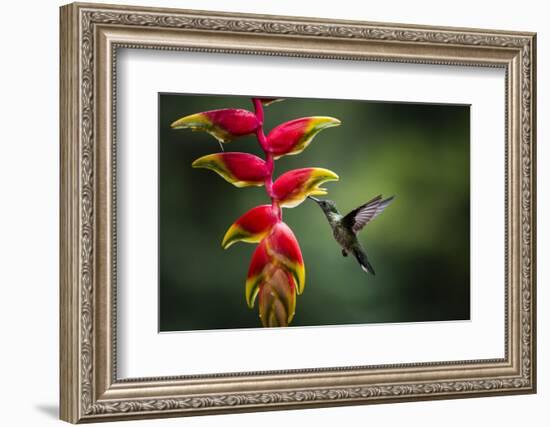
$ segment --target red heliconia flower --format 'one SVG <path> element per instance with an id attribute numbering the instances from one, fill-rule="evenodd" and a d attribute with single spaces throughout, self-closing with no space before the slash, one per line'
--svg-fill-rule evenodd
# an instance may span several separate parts
<path id="1" fill-rule="evenodd" d="M 175 129 L 182 129 L 189 128 L 194 130 L 207 132 L 223 143 L 229 142 L 236 137 L 254 133 L 261 124 L 255 114 L 247 110 L 241 109 L 218 109 L 194 114 L 186 116 L 175 121 L 170 126 Z"/>
<path id="2" fill-rule="evenodd" d="M 296 288 L 293 277 L 284 269 L 275 267 L 270 275 L 269 279 L 265 280 L 259 290 L 258 295 L 259 316 L 264 327 L 288 326 L 294 317 L 296 304 Z"/>
<path id="3" fill-rule="evenodd" d="M 195 168 L 204 168 L 209 169 L 217 173 L 226 180 L 237 187 L 258 186 L 262 186 L 269 172 L 266 166 L 266 162 L 258 157 L 248 153 L 230 152 L 224 152 L 203 156 L 193 162 L 192 166 Z"/>
<path id="4" fill-rule="evenodd" d="M 258 243 L 270 232 L 272 227 L 278 222 L 278 207 L 270 205 L 262 205 L 253 208 L 240 217 L 228 230 L 225 235 L 222 242 L 222 247 L 226 249 L 236 242 L 241 241 L 251 243 Z"/>
<path id="5" fill-rule="evenodd" d="M 284 155 L 293 155 L 301 153 L 310 143 L 316 134 L 322 130 L 331 127 L 337 126 L 342 123 L 336 118 L 318 116 L 320 117 L 309 117 L 296 119 L 282 124 L 274 128 L 267 136 L 267 142 L 269 151 L 273 154 L 276 159 Z"/>
<path id="6" fill-rule="evenodd" d="M 266 238 L 268 246 L 268 251 L 271 256 L 287 268 L 295 280 L 298 294 L 302 294 L 305 284 L 305 268 L 301 251 L 297 240 L 294 234 L 288 225 L 281 221 L 274 226 L 271 232 Z"/>
<path id="7" fill-rule="evenodd" d="M 321 168 L 307 168 L 292 170 L 283 174 L 273 183 L 272 177 L 274 165 L 273 160 L 285 155 L 293 155 L 302 152 L 320 131 L 340 124 L 340 120 L 330 117 L 306 117 L 284 123 L 274 128 L 266 137 L 263 129 L 264 107 L 283 99 L 279 98 L 253 98 L 255 113 L 240 109 L 222 109 L 203 112 L 186 116 L 172 123 L 171 127 L 175 129 L 189 129 L 208 132 L 222 143 L 229 142 L 236 137 L 255 133 L 259 143 L 265 154 L 266 161 L 249 153 L 225 152 L 203 156 L 193 162 L 192 167 L 211 169 L 236 187 L 265 186 L 272 203 L 252 208 L 231 225 L 224 236 L 221 246 L 225 249 L 237 242 L 259 243 L 252 256 L 245 285 L 245 295 L 248 306 L 252 308 L 257 297 L 262 325 L 266 327 L 287 326 L 294 317 L 297 296 L 303 292 L 305 284 L 305 267 L 299 244 L 291 229 L 282 220 L 282 207 L 295 207 L 310 195 L 325 195 L 327 191 L 319 186 L 326 181 L 338 180 L 338 176 L 332 171 Z"/>
<path id="8" fill-rule="evenodd" d="M 301 169 L 292 170 L 281 175 L 273 184 L 273 192 L 276 199 L 281 207 L 295 207 L 304 201 L 308 196 L 323 195 L 327 194 L 327 190 L 318 186 L 328 181 L 335 181 L 339 179 L 338 175 L 328 169 L 320 168 L 303 168 Z"/>
<path id="9" fill-rule="evenodd" d="M 245 292 L 246 299 L 249 307 L 253 307 L 255 299 L 259 291 L 263 284 L 270 281 L 277 269 L 282 269 L 289 274 L 296 288 L 296 292 L 300 294 L 303 292 L 305 284 L 305 269 L 300 247 L 291 229 L 284 222 L 278 222 L 271 231 L 260 243 L 253 254 L 246 281 Z"/>
<path id="10" fill-rule="evenodd" d="M 267 249 L 267 240 L 264 238 L 259 244 L 254 251 L 249 268 L 245 288 L 245 294 L 247 305 L 251 308 L 253 308 L 255 300 L 261 284 L 269 275 L 272 271 L 274 267 Z"/>

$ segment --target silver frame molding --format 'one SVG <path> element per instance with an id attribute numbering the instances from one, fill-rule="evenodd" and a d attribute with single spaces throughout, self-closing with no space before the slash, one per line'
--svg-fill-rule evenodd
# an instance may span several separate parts
<path id="1" fill-rule="evenodd" d="M 76 3 L 61 7 L 60 120 L 61 155 L 60 254 L 60 418 L 71 423 L 237 412 L 530 393 L 536 392 L 535 282 L 536 278 L 535 62 L 536 35 L 531 33 L 329 20 Z M 117 48 L 160 49 L 258 55 L 274 55 L 362 61 L 385 61 L 424 64 L 462 65 L 504 68 L 507 77 L 503 92 L 506 102 L 506 161 L 505 262 L 505 338 L 503 359 L 259 372 L 162 378 L 117 379 L 116 354 L 116 57 Z"/>

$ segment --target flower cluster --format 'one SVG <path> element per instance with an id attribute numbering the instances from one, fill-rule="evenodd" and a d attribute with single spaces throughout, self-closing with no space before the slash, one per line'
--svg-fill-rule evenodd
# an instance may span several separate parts
<path id="1" fill-rule="evenodd" d="M 330 170 L 312 167 L 292 170 L 283 174 L 273 182 L 274 161 L 286 155 L 295 155 L 301 153 L 321 130 L 340 125 L 340 120 L 330 117 L 309 117 L 296 119 L 279 125 L 265 135 L 263 126 L 264 118 L 264 107 L 278 100 L 271 98 L 253 98 L 254 112 L 242 109 L 220 109 L 188 115 L 173 122 L 171 127 L 175 129 L 189 129 L 207 132 L 213 136 L 222 144 L 244 135 L 255 134 L 265 156 L 265 160 L 249 153 L 233 152 L 222 152 L 204 156 L 194 161 L 192 167 L 210 169 L 237 187 L 264 186 L 272 203 L 253 208 L 240 217 L 227 231 L 222 242 L 224 250 L 239 241 L 258 244 L 253 254 L 246 281 L 245 292 L 247 304 L 251 309 L 258 300 L 260 318 L 263 326 L 287 326 L 294 317 L 297 294 L 302 294 L 305 284 L 305 268 L 299 244 L 293 232 L 282 220 L 282 207 L 290 208 L 298 205 L 311 195 L 326 195 L 326 190 L 320 187 L 324 182 L 338 180 L 338 176 Z"/>

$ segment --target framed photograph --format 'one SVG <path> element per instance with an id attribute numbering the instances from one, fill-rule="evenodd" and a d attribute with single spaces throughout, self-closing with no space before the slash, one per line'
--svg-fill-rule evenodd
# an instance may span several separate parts
<path id="1" fill-rule="evenodd" d="M 60 418 L 71 423 L 298 408 L 529 393 L 536 392 L 536 312 L 535 33 L 451 28 L 72 3 L 61 8 L 61 279 Z"/>

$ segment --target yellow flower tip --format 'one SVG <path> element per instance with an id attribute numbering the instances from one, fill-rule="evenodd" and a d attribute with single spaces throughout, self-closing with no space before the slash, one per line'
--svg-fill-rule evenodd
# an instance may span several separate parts
<path id="1" fill-rule="evenodd" d="M 312 178 L 318 183 L 323 183 L 329 181 L 337 181 L 339 180 L 339 176 L 337 174 L 330 170 L 322 168 L 315 168 L 315 169 L 312 174 Z"/>
<path id="2" fill-rule="evenodd" d="M 341 121 L 338 119 L 333 117 L 323 116 L 317 116 L 312 119 L 311 126 L 316 129 L 320 129 L 318 130 L 325 129 L 331 127 L 335 127 L 341 125 Z"/>
<path id="3" fill-rule="evenodd" d="M 264 185 L 264 183 L 262 182 L 257 182 L 257 183 L 246 181 L 228 181 L 236 187 L 238 188 L 251 187 L 260 187 Z"/>
<path id="4" fill-rule="evenodd" d="M 286 100 L 283 98 L 274 98 L 272 99 L 263 99 L 262 102 L 263 106 L 266 107 L 275 103 L 276 103 Z"/>
<path id="5" fill-rule="evenodd" d="M 209 154 L 211 155 L 206 155 L 199 158 L 194 161 L 193 160 L 192 167 L 195 168 L 208 168 L 206 169 L 212 168 L 212 163 L 216 161 L 216 158 L 217 154 Z"/>
<path id="6" fill-rule="evenodd" d="M 242 227 L 235 223 L 228 229 L 222 241 L 222 245 L 223 249 L 227 249 L 234 244 L 240 241 L 247 243 L 259 243 L 265 235 L 267 233 L 261 233 L 253 234 L 247 231 Z"/>
<path id="7" fill-rule="evenodd" d="M 224 239 L 221 244 L 222 248 L 225 250 L 226 250 L 233 245 L 237 241 L 229 241 L 228 243 L 224 237 Z"/>
<path id="8" fill-rule="evenodd" d="M 319 187 L 317 187 L 311 191 L 309 195 L 315 196 L 326 195 L 328 194 L 328 192 L 325 188 Z"/>
<path id="9" fill-rule="evenodd" d="M 257 283 L 254 283 L 258 280 L 254 278 L 246 281 L 245 291 L 245 295 L 247 306 L 251 309 L 255 308 L 254 307 L 255 301 L 259 291 L 259 286 L 257 286 Z"/>
<path id="10" fill-rule="evenodd" d="M 194 129 L 203 128 L 209 123 L 205 115 L 201 113 L 194 113 L 196 114 L 189 115 L 181 118 L 171 123 L 170 127 L 173 129 L 180 129 L 189 128 Z"/>
<path id="11" fill-rule="evenodd" d="M 295 274 L 296 286 L 296 291 L 299 296 L 303 293 L 305 286 L 305 268 L 303 265 L 299 265 L 294 274 Z"/>
<path id="12" fill-rule="evenodd" d="M 222 241 L 222 248 L 225 250 L 229 248 L 231 246 L 238 241 L 235 237 L 237 233 L 235 229 L 235 225 L 232 225 L 227 231 Z"/>

